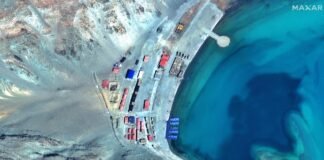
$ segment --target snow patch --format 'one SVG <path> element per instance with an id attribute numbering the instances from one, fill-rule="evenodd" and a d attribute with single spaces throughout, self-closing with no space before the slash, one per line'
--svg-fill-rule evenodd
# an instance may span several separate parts
<path id="1" fill-rule="evenodd" d="M 19 88 L 19 87 L 13 84 L 13 83 L 6 79 L 2 78 L 0 78 L 0 99 L 5 99 L 16 96 L 30 96 L 32 94 L 31 91 Z"/>

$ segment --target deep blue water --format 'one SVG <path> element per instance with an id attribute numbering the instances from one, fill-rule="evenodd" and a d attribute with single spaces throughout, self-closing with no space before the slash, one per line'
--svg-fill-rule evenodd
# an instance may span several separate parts
<path id="1" fill-rule="evenodd" d="M 221 151 L 220 156 L 223 159 L 249 159 L 250 155 L 250 148 L 254 143 L 266 145 L 277 148 L 281 151 L 289 152 L 293 150 L 292 141 L 286 134 L 286 130 L 284 126 L 286 114 L 294 110 L 298 111 L 298 106 L 300 102 L 300 97 L 296 92 L 300 83 L 300 79 L 293 79 L 286 74 L 280 73 L 282 74 L 262 74 L 251 79 L 247 84 L 249 92 L 248 97 L 242 98 L 235 96 L 232 98 L 228 107 L 228 113 L 232 120 L 232 129 L 235 130 L 225 141 L 221 146 Z"/>
<path id="2" fill-rule="evenodd" d="M 324 1 L 315 0 L 301 1 L 257 1 L 250 0 L 248 1 L 240 1 L 238 6 L 227 13 L 223 19 L 215 29 L 216 33 L 228 35 L 232 41 L 231 45 L 224 49 L 219 48 L 211 38 L 207 40 L 185 74 L 185 79 L 180 87 L 173 107 L 172 114 L 181 118 L 180 137 L 177 141 L 170 142 L 172 149 L 181 156 L 188 159 L 242 160 L 257 159 L 267 154 L 289 160 L 301 158 L 313 160 L 322 160 L 324 156 L 324 106 L 324 39 L 324 11 L 305 11 L 299 12 L 291 10 L 291 4 L 324 4 Z"/>

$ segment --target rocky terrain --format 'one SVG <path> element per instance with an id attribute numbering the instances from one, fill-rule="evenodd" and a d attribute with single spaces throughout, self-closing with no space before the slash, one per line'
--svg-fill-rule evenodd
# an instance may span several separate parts
<path id="1" fill-rule="evenodd" d="M 109 117 L 96 94 L 95 85 L 92 78 L 92 73 L 97 72 L 109 75 L 112 64 L 128 51 L 141 45 L 157 24 L 167 16 L 172 17 L 176 10 L 185 0 L 97 0 L 0 0 L 0 159 L 149 159 L 162 159 L 139 147 L 121 145 L 114 137 Z"/>

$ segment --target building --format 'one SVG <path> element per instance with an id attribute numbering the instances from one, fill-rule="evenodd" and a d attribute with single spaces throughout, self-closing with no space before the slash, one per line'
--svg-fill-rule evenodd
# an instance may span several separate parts
<path id="1" fill-rule="evenodd" d="M 141 121 L 139 117 L 137 117 L 136 120 L 136 128 L 139 129 L 140 129 L 141 125 Z"/>
<path id="2" fill-rule="evenodd" d="M 145 55 L 143 59 L 144 62 L 148 62 L 149 60 L 149 56 L 147 55 Z"/>
<path id="3" fill-rule="evenodd" d="M 149 110 L 150 104 L 150 102 L 147 98 L 144 102 L 144 110 Z"/>
<path id="4" fill-rule="evenodd" d="M 140 132 L 142 132 L 145 128 L 145 123 L 146 122 L 142 121 L 140 123 Z"/>
<path id="5" fill-rule="evenodd" d="M 109 80 L 102 80 L 102 88 L 104 89 L 108 89 L 109 87 Z"/>
<path id="6" fill-rule="evenodd" d="M 141 72 L 140 70 L 137 78 L 139 79 L 142 79 L 143 78 L 144 72 L 142 69 Z"/>
<path id="7" fill-rule="evenodd" d="M 178 78 L 182 70 L 183 64 L 184 63 L 182 59 L 179 57 L 177 57 L 175 58 L 170 70 L 170 75 L 174 76 L 178 76 Z"/>
<path id="8" fill-rule="evenodd" d="M 132 112 L 134 107 L 136 98 L 140 87 L 140 83 L 141 84 L 139 80 L 138 80 L 136 85 L 134 89 L 134 91 L 131 97 L 131 100 L 129 105 L 128 112 Z"/>
<path id="9" fill-rule="evenodd" d="M 120 106 L 119 107 L 120 111 L 123 111 L 126 101 L 128 93 L 128 88 L 125 88 L 123 93 L 121 103 L 120 101 Z"/>
<path id="10" fill-rule="evenodd" d="M 168 54 L 162 54 L 159 64 L 159 67 L 163 67 L 162 68 L 166 67 L 168 61 L 170 57 Z"/>
<path id="11" fill-rule="evenodd" d="M 147 137 L 148 141 L 152 142 L 154 140 L 154 136 L 152 135 L 147 135 Z"/>
<path id="12" fill-rule="evenodd" d="M 133 78 L 135 74 L 135 70 L 131 69 L 128 69 L 126 75 L 126 79 L 133 79 Z"/>
<path id="13" fill-rule="evenodd" d="M 128 116 L 125 116 L 124 119 L 124 123 L 127 124 L 128 124 Z"/>
<path id="14" fill-rule="evenodd" d="M 118 66 L 114 66 L 112 70 L 114 72 L 112 73 L 118 74 L 120 72 L 120 68 Z"/>
<path id="15" fill-rule="evenodd" d="M 128 118 L 128 122 L 132 124 L 136 123 L 135 122 L 135 117 L 133 116 L 129 116 Z"/>
<path id="16" fill-rule="evenodd" d="M 122 64 L 120 63 L 115 63 L 113 66 L 113 70 L 112 68 L 113 73 L 118 74 L 120 71 L 121 66 L 122 68 Z"/>

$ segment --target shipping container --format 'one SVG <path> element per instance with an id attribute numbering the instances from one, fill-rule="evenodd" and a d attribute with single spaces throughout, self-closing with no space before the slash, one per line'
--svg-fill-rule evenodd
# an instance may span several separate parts
<path id="1" fill-rule="evenodd" d="M 150 104 L 150 102 L 147 98 L 144 102 L 144 110 L 149 110 Z"/>

